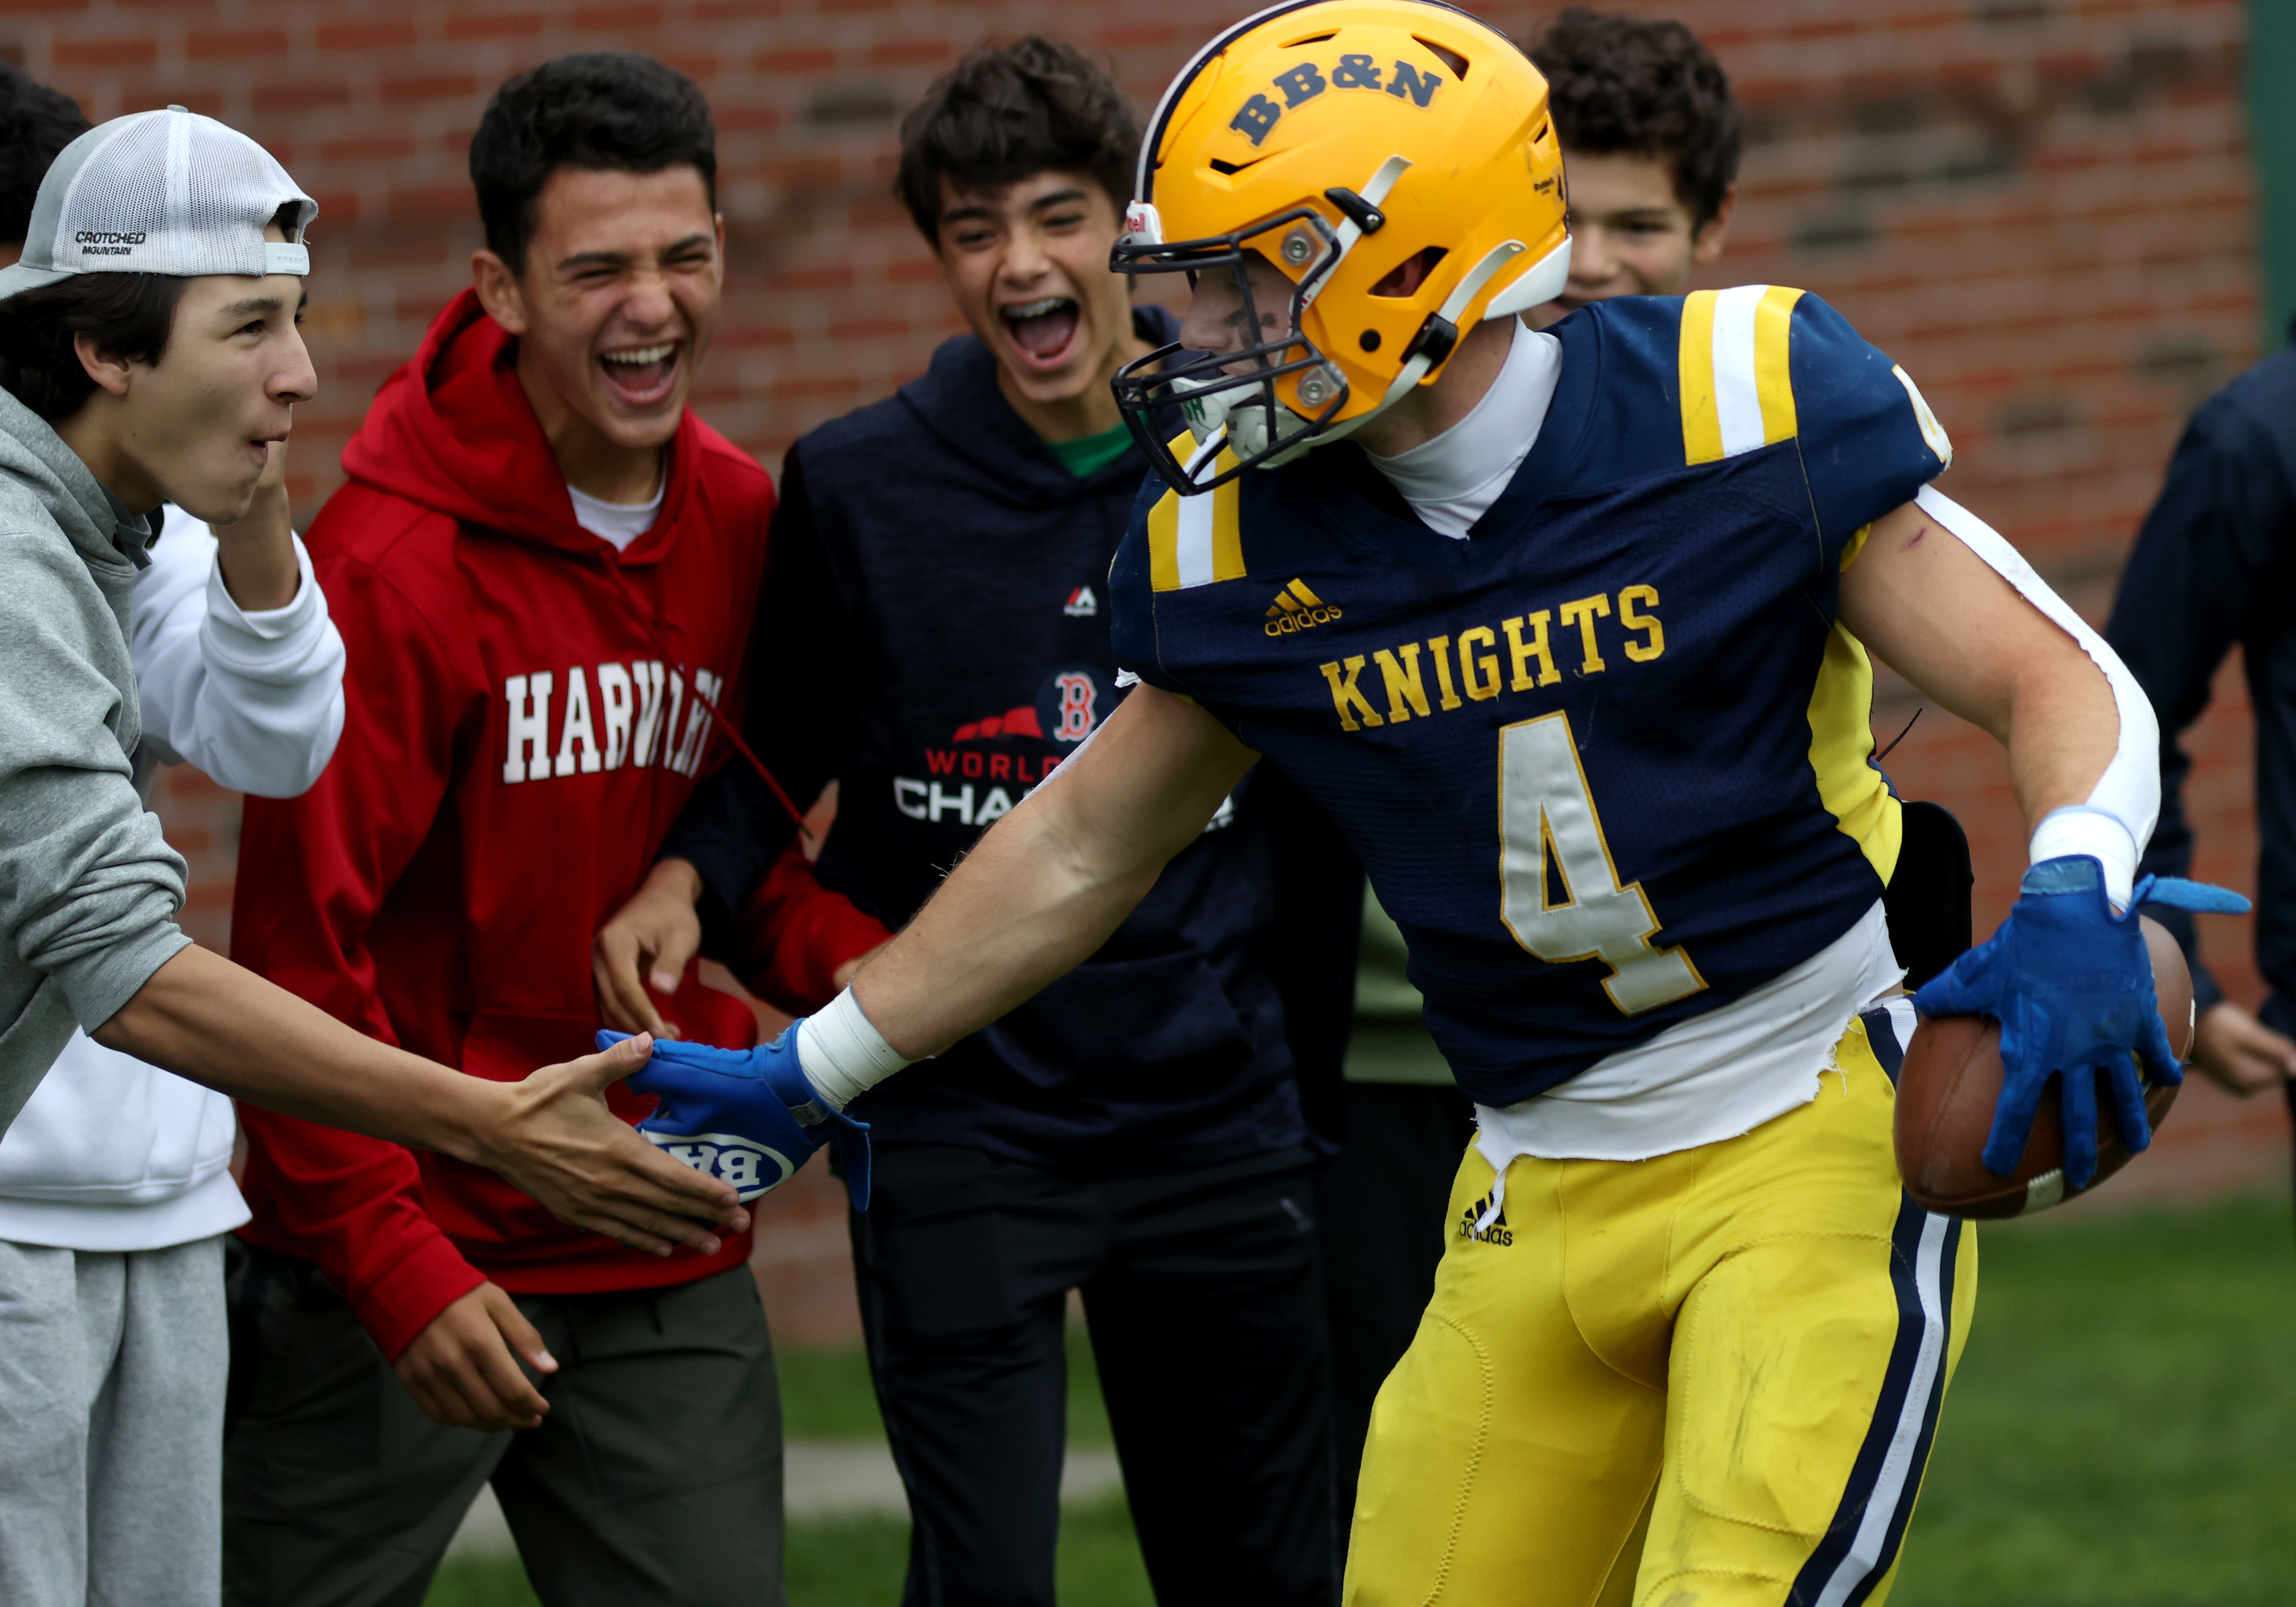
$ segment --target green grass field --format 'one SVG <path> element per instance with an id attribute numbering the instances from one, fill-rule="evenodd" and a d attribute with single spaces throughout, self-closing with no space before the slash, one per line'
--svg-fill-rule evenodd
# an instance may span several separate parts
<path id="1" fill-rule="evenodd" d="M 1978 1318 L 1954 1386 L 1891 1607 L 2284 1607 L 2296 1601 L 2296 1240 L 2285 1200 L 2238 1201 L 2202 1210 L 2062 1218 L 1983 1232 Z M 906 1524 L 896 1519 L 857 1519 L 793 1528 L 787 1562 L 791 1607 L 894 1607 L 906 1563 Z M 1149 1607 L 1152 1600 L 1122 1502 L 1070 1511 L 1063 1526 L 1058 1578 L 1063 1607 Z M 880 1433 L 865 1363 L 857 1353 L 792 1353 L 781 1358 L 790 1432 L 815 1438 Z M 521 1607 L 535 1601 L 516 1562 L 464 1561 L 440 1572 L 428 1607 Z M 1072 1438 L 1105 1445 L 1108 1432 L 1087 1352 L 1072 1349 Z"/>
<path id="2" fill-rule="evenodd" d="M 1978 1316 L 1945 1415 L 1891 1607 L 2283 1607 L 2296 1600 L 2296 1252 L 2286 1201 L 2242 1201 L 2201 1211 L 2039 1222 L 1982 1232 Z"/>
<path id="3" fill-rule="evenodd" d="M 775 1357 L 783 1403 L 785 1435 L 793 1439 L 878 1439 L 884 1433 L 865 1355 L 857 1349 L 834 1351 L 783 1350 Z M 1070 1444 L 1105 1447 L 1113 1442 L 1090 1348 L 1081 1332 L 1072 1329 L 1068 1336 Z"/>

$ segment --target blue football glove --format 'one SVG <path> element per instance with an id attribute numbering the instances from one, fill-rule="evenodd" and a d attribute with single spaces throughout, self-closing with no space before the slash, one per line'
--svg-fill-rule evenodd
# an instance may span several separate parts
<path id="1" fill-rule="evenodd" d="M 2136 918 L 2149 902 L 2198 911 L 2243 913 L 2249 901 L 2230 890 L 2174 878 L 2144 878 L 2136 884 L 2128 911 L 2116 917 L 2106 898 L 2102 865 L 2091 856 L 2067 856 L 2030 868 L 2009 916 L 1991 939 L 1967 952 L 1915 994 L 1914 1004 L 1923 1015 L 1980 1014 L 1998 1020 L 2005 1078 L 1982 1160 L 1997 1176 L 2013 1176 L 2021 1158 L 2041 1097 L 2051 1078 L 2061 1078 L 2065 1180 L 2070 1190 L 2087 1187 L 2096 1170 L 2100 1082 L 2123 1144 L 2133 1153 L 2149 1146 L 2151 1133 L 2137 1060 L 2157 1084 L 2178 1084 L 2183 1077 L 2159 1013 L 2148 951 Z"/>
<path id="2" fill-rule="evenodd" d="M 636 1130 L 689 1166 L 733 1184 L 742 1201 L 750 1201 L 785 1182 L 824 1144 L 833 1144 L 854 1209 L 866 1210 L 870 1196 L 871 1157 L 868 1125 L 832 1108 L 817 1093 L 802 1069 L 794 1025 L 768 1045 L 742 1051 L 657 1038 L 649 1063 L 626 1079 L 635 1091 L 657 1096 L 660 1104 Z M 601 1030 L 595 1041 L 602 1051 L 629 1035 Z"/>

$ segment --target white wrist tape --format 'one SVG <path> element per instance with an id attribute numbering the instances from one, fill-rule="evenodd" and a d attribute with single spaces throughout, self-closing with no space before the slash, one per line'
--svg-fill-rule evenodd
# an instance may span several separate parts
<path id="1" fill-rule="evenodd" d="M 2104 866 L 2109 898 L 2124 909 L 2132 893 L 2135 865 L 2157 821 L 2159 804 L 2159 732 L 2153 709 L 2133 676 L 2103 639 L 2040 579 L 2020 553 L 1988 524 L 1930 486 L 1918 492 L 1915 504 L 2012 585 L 2031 604 L 2071 636 L 2108 679 L 2120 719 L 2115 753 L 2083 805 L 2054 811 L 2036 828 L 2030 847 L 2033 862 L 2070 853 L 2094 855 Z"/>
<path id="2" fill-rule="evenodd" d="M 849 988 L 824 1008 L 800 1023 L 798 1045 L 801 1069 L 824 1103 L 841 1111 L 852 1099 L 912 1063 L 895 1051 L 870 1022 Z"/>
<path id="3" fill-rule="evenodd" d="M 2122 822 L 2105 811 L 2086 806 L 2071 806 L 2053 811 L 2036 827 L 2030 842 L 2030 865 L 2068 856 L 2087 856 L 2097 859 L 2103 867 L 2108 899 L 2116 908 L 2125 910 L 2131 900 L 2139 850 Z"/>

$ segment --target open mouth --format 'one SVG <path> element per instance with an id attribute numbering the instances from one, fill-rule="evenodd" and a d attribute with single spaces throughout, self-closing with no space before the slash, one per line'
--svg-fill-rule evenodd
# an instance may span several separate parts
<path id="1" fill-rule="evenodd" d="M 600 353 L 601 365 L 610 389 L 627 406 L 643 408 L 659 404 L 670 395 L 676 384 L 683 342 L 665 341 L 650 345 Z"/>
<path id="2" fill-rule="evenodd" d="M 1073 299 L 1055 296 L 1001 307 L 998 314 L 1013 345 L 1036 365 L 1048 369 L 1059 366 L 1070 356 L 1080 325 L 1080 307 Z"/>

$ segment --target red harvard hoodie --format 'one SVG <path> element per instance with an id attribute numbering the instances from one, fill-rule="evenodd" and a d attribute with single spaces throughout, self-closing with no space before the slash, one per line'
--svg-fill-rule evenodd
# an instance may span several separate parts
<path id="1" fill-rule="evenodd" d="M 348 652 L 348 725 L 332 763 L 312 791 L 294 800 L 247 800 L 234 915 L 234 957 L 357 1029 L 473 1075 L 504 1081 L 588 1052 L 598 1021 L 589 957 L 592 933 L 639 885 L 695 783 L 731 748 L 701 706 L 712 702 L 736 724 L 750 617 L 765 568 L 775 493 L 766 471 L 687 413 L 673 439 L 658 522 L 623 553 L 578 526 L 564 481 L 513 370 L 514 345 L 466 291 L 433 324 L 414 359 L 388 379 L 342 459 L 350 481 L 329 500 L 307 538 Z M 743 1262 L 749 1236 L 729 1236 L 719 1256 L 650 1257 L 568 1226 L 488 1170 L 245 1106 L 250 1242 L 315 1261 L 391 1360 L 447 1305 L 488 1278 L 517 1293 L 593 1292 L 681 1283 Z M 755 1041 L 754 1017 L 690 976 L 668 1012 L 692 1038 L 740 1046 Z M 648 1106 L 618 1085 L 613 1108 L 630 1118 Z"/>

